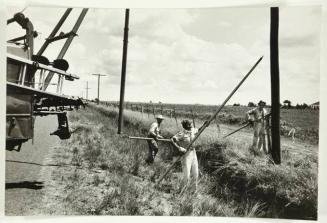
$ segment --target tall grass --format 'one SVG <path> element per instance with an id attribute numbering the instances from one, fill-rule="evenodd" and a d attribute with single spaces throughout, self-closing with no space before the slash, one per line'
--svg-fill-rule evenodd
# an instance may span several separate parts
<path id="1" fill-rule="evenodd" d="M 181 195 L 179 194 L 181 166 L 177 166 L 165 179 L 159 187 L 154 187 L 154 181 L 159 178 L 172 162 L 174 148 L 169 144 L 160 144 L 160 150 L 153 166 L 147 166 L 144 161 L 147 154 L 147 145 L 145 141 L 132 141 L 116 134 L 117 124 L 117 109 L 91 105 L 84 112 L 72 113 L 68 119 L 73 120 L 73 127 L 81 129 L 68 141 L 66 146 L 71 155 L 71 162 L 78 163 L 75 167 L 83 170 L 77 171 L 72 171 L 67 183 L 72 186 L 65 200 L 75 207 L 75 212 L 82 214 L 137 215 L 176 215 L 270 217 L 286 218 L 315 219 L 317 207 L 317 159 L 312 155 L 306 155 L 295 157 L 290 155 L 287 161 L 281 166 L 273 166 L 264 155 L 257 155 L 248 150 L 249 142 L 218 141 L 212 127 L 205 131 L 196 144 L 201 173 L 198 192 L 196 196 L 191 190 Z M 124 134 L 145 136 L 149 126 L 153 120 L 137 112 L 125 111 L 124 124 Z M 176 125 L 175 120 L 166 119 L 163 123 L 163 135 L 168 138 L 178 131 L 180 127 Z M 82 198 L 87 199 L 92 196 L 91 202 L 82 202 Z M 94 171 L 99 173 L 95 175 Z"/>
<path id="2" fill-rule="evenodd" d="M 199 149 L 198 153 L 200 162 L 205 169 L 216 177 L 216 184 L 219 189 L 227 186 L 229 189 L 229 195 L 232 194 L 235 199 L 243 202 L 245 196 L 260 203 L 265 203 L 265 206 L 260 208 L 260 212 L 264 211 L 266 216 L 272 217 L 301 218 L 315 219 L 317 214 L 317 166 L 316 153 L 288 157 L 281 166 L 273 165 L 269 159 L 265 156 L 251 153 L 247 148 L 249 145 L 243 142 L 237 144 L 228 141 L 222 142 L 218 142 L 213 139 L 212 134 L 209 133 L 200 137 L 197 144 Z M 126 115 L 126 121 L 135 123 L 139 117 L 138 122 L 144 123 L 140 118 L 138 113 L 131 112 Z M 169 122 L 165 129 L 167 132 L 176 131 L 173 123 Z M 224 196 L 221 193 L 217 193 L 217 197 Z M 142 124 L 137 124 L 138 128 Z M 216 166 L 212 165 L 214 161 Z"/>

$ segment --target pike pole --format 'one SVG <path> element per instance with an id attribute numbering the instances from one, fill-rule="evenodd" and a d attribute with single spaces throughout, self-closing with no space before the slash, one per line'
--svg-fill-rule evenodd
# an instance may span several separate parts
<path id="1" fill-rule="evenodd" d="M 222 137 L 225 138 L 243 129 L 252 124 L 249 122 L 247 124 L 242 126 L 242 127 L 239 128 L 224 136 Z"/>
<path id="2" fill-rule="evenodd" d="M 248 123 L 239 128 L 224 136 L 222 137 L 225 138 L 243 129 L 252 124 L 250 123 L 252 122 L 248 122 Z M 266 118 L 270 116 L 272 114 L 270 113 L 268 114 L 263 118 Z M 261 118 L 256 121 L 257 122 L 263 120 Z M 266 123 L 269 125 L 269 122 Z"/>
<path id="3" fill-rule="evenodd" d="M 215 113 L 211 116 L 209 120 L 204 123 L 199 130 L 198 134 L 196 134 L 192 141 L 191 140 L 190 144 L 185 148 L 187 152 L 201 134 L 210 124 L 215 118 L 229 100 L 239 88 L 260 62 L 262 60 L 263 56 L 258 59 L 258 60 L 253 66 L 250 70 L 239 83 L 229 95 L 225 100 L 219 107 Z M 180 161 L 183 156 L 184 155 L 182 155 L 178 157 L 178 158 L 168 169 L 159 179 L 156 183 L 157 186 L 165 177 L 169 172 L 176 164 L 176 163 Z"/>
<path id="4" fill-rule="evenodd" d="M 140 140 L 151 140 L 154 138 L 144 137 L 138 137 L 130 136 L 127 138 L 131 139 Z M 169 139 L 156 139 L 159 141 L 167 142 L 171 142 L 171 140 Z"/>

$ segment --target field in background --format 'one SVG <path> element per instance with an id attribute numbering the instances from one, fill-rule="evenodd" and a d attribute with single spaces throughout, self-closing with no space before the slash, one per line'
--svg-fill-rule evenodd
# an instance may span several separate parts
<path id="1" fill-rule="evenodd" d="M 281 135 L 286 136 L 288 135 L 291 129 L 295 129 L 294 137 L 301 140 L 308 141 L 314 144 L 318 144 L 319 140 L 319 110 L 305 109 L 288 109 L 282 108 L 280 112 L 281 120 Z M 125 108 L 133 111 L 137 111 L 152 115 L 159 114 L 174 118 L 186 118 L 204 121 L 208 119 L 216 111 L 218 106 L 209 105 L 175 104 L 157 104 L 141 103 L 127 102 Z M 243 125 L 246 121 L 246 112 L 254 107 L 242 106 L 233 106 L 229 105 L 224 107 L 218 116 L 216 122 L 231 125 Z M 102 104 L 112 106 L 118 108 L 118 102 L 102 102 Z M 271 108 L 267 108 L 268 112 Z"/>
<path id="2" fill-rule="evenodd" d="M 57 162 L 65 163 L 70 162 L 73 166 L 65 168 L 59 168 L 53 176 L 62 176 L 58 182 L 61 199 L 59 203 L 66 205 L 66 214 L 147 215 L 172 215 L 268 217 L 277 218 L 317 219 L 317 168 L 318 162 L 317 151 L 308 144 L 299 144 L 286 141 L 282 143 L 283 157 L 283 163 L 279 166 L 273 165 L 265 155 L 250 150 L 251 134 L 243 132 L 234 137 L 227 140 L 218 140 L 216 126 L 209 126 L 196 143 L 196 147 L 201 171 L 198 195 L 196 195 L 190 190 L 180 196 L 179 191 L 181 166 L 177 166 L 158 187 L 154 187 L 154 183 L 172 163 L 174 148 L 169 144 L 162 144 L 154 165 L 148 167 L 144 161 L 147 155 L 147 143 L 143 141 L 132 141 L 125 137 L 117 135 L 117 109 L 113 107 L 90 105 L 86 109 L 75 112 L 71 112 L 69 116 L 72 128 L 78 129 L 71 138 L 63 143 L 57 154 Z M 153 118 L 149 115 L 131 111 L 125 111 L 123 135 L 144 136 Z M 163 135 L 168 138 L 177 132 L 181 127 L 176 125 L 175 119 L 166 119 L 163 125 Z M 230 131 L 223 126 L 222 132 Z"/>

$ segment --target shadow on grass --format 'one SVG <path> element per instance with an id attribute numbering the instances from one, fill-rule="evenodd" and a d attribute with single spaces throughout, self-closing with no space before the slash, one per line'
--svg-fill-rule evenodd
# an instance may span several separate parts
<path id="1" fill-rule="evenodd" d="M 6 162 L 19 163 L 23 164 L 27 164 L 41 166 L 57 166 L 59 167 L 70 166 L 72 165 L 64 164 L 43 164 L 31 162 L 18 161 L 12 160 L 6 160 Z"/>
<path id="2" fill-rule="evenodd" d="M 21 181 L 23 182 L 6 183 L 5 187 L 6 191 L 7 189 L 11 189 L 24 188 L 28 189 L 39 190 L 43 188 L 44 187 L 43 182 L 37 181 Z"/>

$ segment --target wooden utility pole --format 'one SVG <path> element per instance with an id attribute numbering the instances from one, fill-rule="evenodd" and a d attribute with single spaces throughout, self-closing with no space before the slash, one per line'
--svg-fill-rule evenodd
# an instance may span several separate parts
<path id="1" fill-rule="evenodd" d="M 99 74 L 91 74 L 97 76 L 98 76 L 98 84 L 97 99 L 98 99 L 97 104 L 99 104 L 100 100 L 99 96 L 100 88 L 100 78 L 101 76 L 105 76 L 107 75 Z"/>
<path id="2" fill-rule="evenodd" d="M 122 130 L 123 120 L 123 109 L 125 88 L 126 72 L 127 51 L 128 42 L 129 20 L 129 9 L 126 9 L 125 12 L 125 21 L 124 34 L 123 49 L 122 64 L 121 79 L 120 98 L 119 116 L 118 121 L 118 134 L 121 134 Z"/>
<path id="3" fill-rule="evenodd" d="M 279 17 L 279 7 L 271 7 L 271 15 L 270 38 L 270 60 L 271 82 L 271 136 L 272 142 L 271 147 L 271 154 L 275 164 L 280 164 L 281 162 L 280 136 L 280 101 L 279 68 L 279 64 L 278 41 Z"/>

